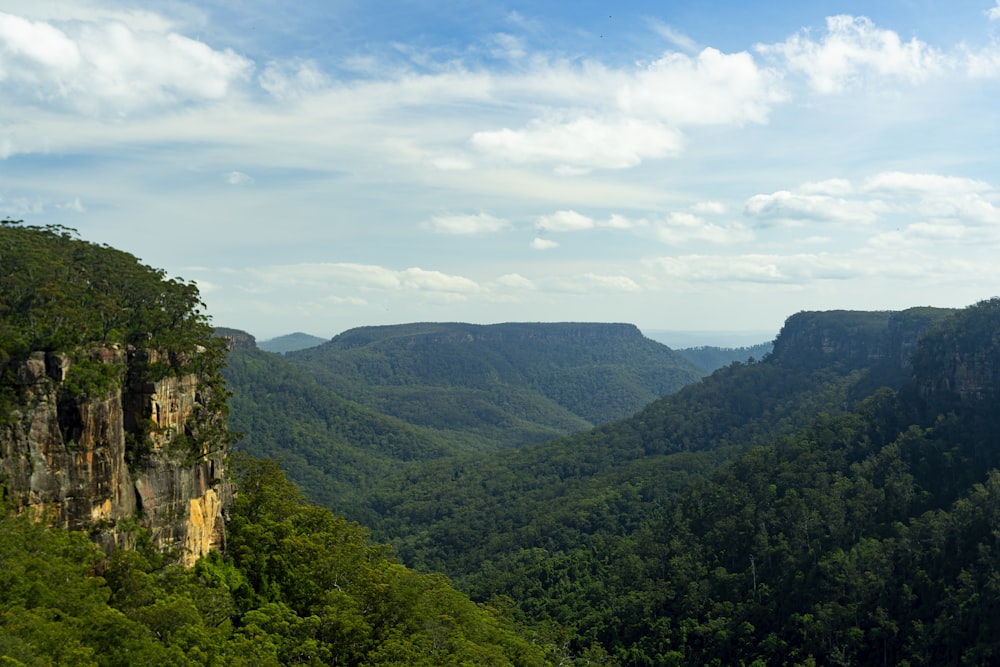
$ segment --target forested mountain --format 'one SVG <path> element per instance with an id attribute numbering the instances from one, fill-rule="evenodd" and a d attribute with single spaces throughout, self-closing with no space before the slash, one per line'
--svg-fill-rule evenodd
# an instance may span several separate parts
<path id="1" fill-rule="evenodd" d="M 235 460 L 237 495 L 228 502 L 225 547 L 184 568 L 168 532 L 155 533 L 155 519 L 210 500 L 208 492 L 159 508 L 152 486 L 186 486 L 166 465 L 197 467 L 200 477 L 222 474 L 206 445 L 226 442 L 218 430 L 220 344 L 211 340 L 195 286 L 140 264 L 132 255 L 79 241 L 71 230 L 22 226 L 0 223 L 0 463 L 4 469 L 0 528 L 0 664 L 27 665 L 319 665 L 704 665 L 991 665 L 1000 656 L 1000 298 L 957 311 L 921 307 L 899 312 L 802 312 L 788 318 L 769 355 L 752 363 L 733 363 L 625 418 L 544 442 L 494 452 L 460 429 L 419 426 L 346 399 L 325 384 L 336 364 L 313 366 L 255 349 L 252 337 L 235 329 L 215 332 L 229 342 L 235 404 L 255 434 L 308 474 L 342 457 L 343 466 L 315 480 L 335 490 L 324 500 L 335 506 L 347 497 L 382 538 L 395 544 L 401 564 L 363 528 L 307 501 L 272 461 Z M 563 325 L 552 338 L 573 341 L 565 360 L 521 325 L 500 332 L 532 345 L 474 347 L 477 335 L 492 333 L 421 324 L 430 340 L 410 336 L 403 345 L 378 327 L 341 341 L 345 368 L 370 397 L 413 376 L 434 378 L 443 396 L 514 377 L 537 389 L 555 377 L 585 377 L 571 358 L 616 363 L 607 341 L 590 347 L 587 325 Z M 102 553 L 94 542 L 115 524 L 114 553 Z M 46 520 L 72 526 L 88 517 L 94 523 L 84 532 L 47 527 Z M 444 356 L 418 349 L 443 343 L 460 351 Z M 549 402 L 587 405 L 572 391 Z M 118 445 L 125 465 L 105 464 Z M 601 333 L 633 340 L 628 329 Z M 101 513 L 130 507 L 135 516 Z"/>
<path id="2" fill-rule="evenodd" d="M 323 338 L 300 332 L 297 332 L 258 342 L 257 345 L 262 350 L 281 354 L 317 346 L 326 342 L 328 339 Z"/>
<path id="3" fill-rule="evenodd" d="M 440 575 L 415 573 L 391 559 L 388 549 L 372 542 L 366 530 L 306 501 L 273 462 L 226 458 L 225 395 L 218 369 L 226 354 L 222 340 L 214 339 L 194 284 L 167 277 L 127 253 L 79 240 L 73 230 L 0 221 L 0 665 L 20 666 L 127 667 L 138 665 L 276 666 L 281 665 L 551 665 L 567 659 L 564 647 L 554 642 L 548 630 L 529 630 L 512 621 L 506 608 L 476 605 Z M 229 329 L 222 337 L 248 348 L 253 338 Z"/>
<path id="4" fill-rule="evenodd" d="M 579 435 L 477 459 L 437 461 L 388 481 L 370 501 L 384 517 L 376 532 L 392 539 L 407 562 L 448 573 L 477 599 L 511 596 L 520 619 L 558 621 L 566 626 L 570 645 L 580 649 L 598 644 L 622 664 L 988 664 L 997 657 L 1000 622 L 992 609 L 998 590 L 996 526 L 1000 487 L 993 470 L 1000 465 L 998 390 L 1000 386 L 1000 301 L 994 299 L 959 312 L 922 308 L 896 313 L 802 313 L 789 319 L 766 361 L 724 368 L 700 383 L 653 403 L 635 416 Z"/>
<path id="5" fill-rule="evenodd" d="M 412 423 L 480 442 L 484 449 L 518 447 L 630 415 L 652 401 L 700 378 L 701 372 L 670 349 L 645 337 L 633 325 L 578 323 L 518 323 L 487 325 L 423 323 L 419 324 L 359 328 L 342 333 L 322 346 L 287 354 L 287 358 L 341 396 Z"/>
<path id="6" fill-rule="evenodd" d="M 356 520 L 374 518 L 357 503 L 357 497 L 392 471 L 409 462 L 477 451 L 473 444 L 380 413 L 344 398 L 312 377 L 299 365 L 290 363 L 279 355 L 254 349 L 238 349 L 230 352 L 228 366 L 222 371 L 230 390 L 230 428 L 241 435 L 237 447 L 255 456 L 280 460 L 291 478 L 304 489 L 311 499 Z"/>
<path id="7" fill-rule="evenodd" d="M 235 345 L 224 373 L 232 394 L 230 427 L 243 435 L 239 447 L 255 455 L 280 459 L 288 473 L 316 501 L 363 522 L 377 520 L 378 514 L 359 499 L 385 478 L 422 461 L 518 446 L 592 428 L 592 419 L 631 414 L 656 397 L 698 377 L 694 368 L 663 345 L 646 339 L 632 326 L 592 324 L 517 324 L 482 326 L 461 324 L 420 324 L 350 330 L 319 347 L 278 357 L 252 348 L 249 333 L 220 330 Z"/>
<path id="8" fill-rule="evenodd" d="M 760 360 L 772 351 L 773 343 L 767 342 L 749 346 L 733 347 L 703 346 L 675 349 L 676 352 L 707 374 L 711 373 L 718 369 L 736 362 L 743 363 Z"/>

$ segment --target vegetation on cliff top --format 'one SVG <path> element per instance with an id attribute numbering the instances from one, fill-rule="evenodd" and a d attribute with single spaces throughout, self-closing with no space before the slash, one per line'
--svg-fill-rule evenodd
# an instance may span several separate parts
<path id="1" fill-rule="evenodd" d="M 82 667 L 149 665 L 275 666 L 284 665 L 503 665 L 540 666 L 559 662 L 559 648 L 543 636 L 515 625 L 502 606 L 477 605 L 453 589 L 442 575 L 422 575 L 389 560 L 385 548 L 371 543 L 365 530 L 305 501 L 273 463 L 248 460 L 237 466 L 240 492 L 231 511 L 227 555 L 213 553 L 188 570 L 173 564 L 147 541 L 134 551 L 118 551 L 108 560 L 81 534 L 48 528 L 24 515 L 17 517 L 0 511 L 0 664 L 15 666 L 72 665 Z"/>
<path id="2" fill-rule="evenodd" d="M 170 350 L 176 354 L 190 353 L 209 344 L 212 331 L 195 283 L 166 277 L 165 271 L 146 266 L 129 253 L 78 239 L 74 230 L 58 226 L 32 226 L 4 219 L 0 224 L 0 359 L 22 359 L 34 351 L 66 351 L 93 345 L 127 345 L 142 348 Z"/>

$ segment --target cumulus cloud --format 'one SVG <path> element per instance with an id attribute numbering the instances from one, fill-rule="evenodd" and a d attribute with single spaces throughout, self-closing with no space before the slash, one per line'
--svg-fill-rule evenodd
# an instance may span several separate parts
<path id="1" fill-rule="evenodd" d="M 864 184 L 865 192 L 874 193 L 891 200 L 898 207 L 921 215 L 933 221 L 955 225 L 1000 225 L 1000 211 L 994 203 L 1000 196 L 992 185 L 983 181 L 968 178 L 922 173 L 886 172 L 867 178 Z"/>
<path id="2" fill-rule="evenodd" d="M 987 10 L 987 15 L 990 20 L 1000 20 L 1000 0 L 997 0 L 996 6 L 993 7 Z"/>
<path id="3" fill-rule="evenodd" d="M 41 105 L 52 105 L 92 114 L 125 114 L 184 103 L 220 99 L 237 83 L 246 79 L 253 66 L 250 61 L 230 50 L 215 50 L 204 43 L 173 32 L 140 32 L 118 21 L 71 23 L 64 29 L 43 21 L 33 21 L 7 13 L 0 13 L 0 82 L 10 92 Z"/>
<path id="4" fill-rule="evenodd" d="M 824 253 L 787 255 L 771 254 L 748 254 L 732 256 L 714 255 L 689 255 L 677 257 L 664 257 L 648 260 L 648 264 L 658 270 L 662 276 L 673 281 L 696 282 L 736 282 L 794 284 L 816 279 L 833 280 L 847 279 L 856 276 L 860 262 L 845 257 Z"/>
<path id="5" fill-rule="evenodd" d="M 227 173 L 224 177 L 227 184 L 235 186 L 239 186 L 252 184 L 255 180 L 245 173 L 238 171 L 232 171 Z"/>
<path id="6" fill-rule="evenodd" d="M 870 77 L 889 77 L 916 83 L 945 70 L 948 63 L 945 55 L 915 38 L 905 42 L 894 31 L 878 28 L 869 18 L 840 15 L 826 18 L 826 34 L 816 41 L 808 31 L 803 31 L 780 43 L 771 45 L 759 44 L 756 48 L 759 53 L 779 59 L 787 69 L 804 73 L 813 89 L 821 93 L 835 93 L 864 84 Z"/>
<path id="7" fill-rule="evenodd" d="M 594 219 L 572 210 L 562 210 L 549 215 L 541 216 L 536 223 L 536 227 L 541 230 L 552 232 L 561 232 L 587 230 L 595 228 L 597 224 Z"/>
<path id="8" fill-rule="evenodd" d="M 621 111 L 631 116 L 662 121 L 678 126 L 715 124 L 765 123 L 773 105 L 785 99 L 780 83 L 780 78 L 775 72 L 759 68 L 749 53 L 726 54 L 707 47 L 695 58 L 679 53 L 666 54 L 635 75 L 617 94 Z"/>
<path id="9" fill-rule="evenodd" d="M 532 290 L 536 288 L 535 284 L 529 279 L 517 273 L 501 275 L 496 281 L 497 284 L 503 287 L 525 290 Z"/>
<path id="10" fill-rule="evenodd" d="M 426 226 L 435 232 L 458 235 L 471 235 L 495 233 L 509 228 L 510 224 L 507 220 L 495 217 L 487 213 L 481 213 L 473 215 L 448 215 L 436 216 L 427 222 Z"/>
<path id="11" fill-rule="evenodd" d="M 552 214 L 541 216 L 536 220 L 536 229 L 551 232 L 569 232 L 596 229 L 602 229 L 625 230 L 642 228 L 648 226 L 648 221 L 644 218 L 634 220 L 619 214 L 613 214 L 605 220 L 595 219 L 572 210 L 561 210 Z"/>
<path id="12" fill-rule="evenodd" d="M 759 67 L 749 53 L 726 54 L 708 47 L 694 56 L 669 51 L 650 63 L 615 71 L 590 62 L 578 66 L 544 62 L 522 77 L 497 80 L 496 90 L 507 94 L 529 96 L 549 109 L 521 127 L 477 131 L 471 137 L 471 144 L 484 155 L 519 164 L 551 163 L 560 175 L 584 174 L 594 169 L 622 169 L 634 167 L 647 160 L 675 157 L 684 149 L 683 127 L 716 124 L 766 123 L 772 107 L 786 99 L 778 72 Z"/>
<path id="13" fill-rule="evenodd" d="M 870 224 L 877 220 L 879 214 L 887 208 L 877 200 L 856 200 L 822 194 L 812 194 L 782 190 L 769 194 L 760 194 L 752 196 L 747 200 L 744 211 L 745 215 L 755 219 L 763 226 L 777 225 L 796 226 L 812 222 L 824 223 L 859 224 Z"/>
<path id="14" fill-rule="evenodd" d="M 466 294 L 481 291 L 480 285 L 471 279 L 434 270 L 426 270 L 418 267 L 396 270 L 376 265 L 349 263 L 302 263 L 291 265 L 277 265 L 254 271 L 262 282 L 269 285 L 292 286 L 304 286 L 334 288 L 338 287 L 374 290 L 430 292 L 448 292 L 458 294 Z"/>
<path id="15" fill-rule="evenodd" d="M 751 241 L 754 235 L 750 230 L 739 224 L 726 227 L 708 222 L 699 216 L 686 212 L 673 212 L 664 221 L 655 225 L 654 232 L 657 239 L 663 243 L 675 245 L 696 241 L 702 241 L 721 244 Z"/>
<path id="16" fill-rule="evenodd" d="M 535 250 L 548 250 L 559 246 L 558 242 L 552 240 L 536 237 L 530 242 L 530 247 Z"/>
<path id="17" fill-rule="evenodd" d="M 596 291 L 633 293 L 642 291 L 641 287 L 630 277 L 623 275 L 606 275 L 587 272 L 569 279 L 558 280 L 552 285 L 558 289 L 570 292 L 586 293 Z"/>
<path id="18" fill-rule="evenodd" d="M 682 145 L 682 137 L 678 131 L 660 123 L 644 121 L 632 118 L 601 118 L 581 116 L 571 120 L 537 119 L 530 122 L 526 128 L 518 130 L 506 128 L 500 130 L 475 132 L 471 139 L 472 145 L 480 151 L 491 156 L 519 164 L 542 162 L 555 164 L 581 173 L 597 168 L 620 169 L 636 166 L 645 159 L 666 157 L 678 154 Z"/>
<path id="19" fill-rule="evenodd" d="M 917 193 L 945 194 L 989 192 L 993 189 L 991 185 L 983 181 L 961 177 L 957 177 L 923 173 L 911 173 L 894 171 L 877 174 L 866 179 L 863 186 L 865 191 L 897 195 L 905 195 Z"/>
<path id="20" fill-rule="evenodd" d="M 728 211 L 728 207 L 724 203 L 716 201 L 705 201 L 703 202 L 699 202 L 691 206 L 691 210 L 697 214 L 706 215 L 723 215 Z"/>

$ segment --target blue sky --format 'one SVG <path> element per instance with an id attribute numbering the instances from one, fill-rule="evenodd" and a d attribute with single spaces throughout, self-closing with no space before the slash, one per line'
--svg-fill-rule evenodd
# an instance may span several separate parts
<path id="1" fill-rule="evenodd" d="M 271 0 L 134 3 L 99 0 L 0 0 L 0 216 L 76 228 L 85 239 L 121 248 L 174 276 L 197 281 L 216 324 L 246 329 L 262 339 L 298 330 L 329 337 L 353 326 L 420 321 L 628 321 L 647 329 L 777 332 L 786 316 L 805 309 L 898 309 L 916 305 L 963 306 L 1000 293 L 1000 0 L 845 2 L 549 2 L 301 1 L 292 5 Z"/>

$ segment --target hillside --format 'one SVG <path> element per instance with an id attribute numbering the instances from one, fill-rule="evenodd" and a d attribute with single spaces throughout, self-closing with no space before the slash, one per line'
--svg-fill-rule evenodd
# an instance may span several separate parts
<path id="1" fill-rule="evenodd" d="M 762 359 L 772 351 L 774 344 L 769 342 L 743 347 L 727 347 L 703 346 L 675 349 L 678 354 L 689 361 L 707 375 L 734 362 L 745 363 Z"/>
<path id="2" fill-rule="evenodd" d="M 700 378 L 699 370 L 668 348 L 646 338 L 632 325 L 576 323 L 517 323 L 490 325 L 424 323 L 418 324 L 352 329 L 321 346 L 287 354 L 288 360 L 343 397 L 404 421 L 472 442 L 484 450 L 523 446 L 631 415 L 650 402 Z"/>
<path id="3" fill-rule="evenodd" d="M 282 354 L 317 346 L 326 342 L 328 339 L 300 332 L 297 332 L 257 342 L 258 347 L 262 350 Z"/>
<path id="4" fill-rule="evenodd" d="M 228 456 L 224 388 L 219 372 L 226 346 L 253 352 L 253 337 L 235 330 L 213 331 L 204 314 L 196 286 L 144 265 L 128 253 L 79 240 L 74 230 L 0 222 L 0 665 L 123 667 L 134 665 L 191 665 L 276 667 L 282 665 L 488 665 L 538 667 L 566 660 L 566 651 L 545 634 L 516 624 L 502 607 L 478 606 L 439 575 L 415 573 L 394 561 L 386 547 L 373 543 L 365 529 L 309 502 L 272 462 Z"/>
<path id="5" fill-rule="evenodd" d="M 575 647 L 598 643 L 625 664 L 775 664 L 790 656 L 789 665 L 850 659 L 866 665 L 932 655 L 955 663 L 961 653 L 983 656 L 982 633 L 966 648 L 940 628 L 932 632 L 938 645 L 918 647 L 917 623 L 931 624 L 935 610 L 912 611 L 893 591 L 913 590 L 933 570 L 944 577 L 926 591 L 943 606 L 964 588 L 961 571 L 975 572 L 982 543 L 972 517 L 994 496 L 988 471 L 1000 464 L 995 422 L 1000 356 L 991 333 L 1000 329 L 1000 302 L 985 302 L 962 312 L 919 308 L 897 313 L 801 313 L 788 319 L 769 358 L 754 364 L 732 366 L 651 405 L 633 417 L 579 435 L 475 459 L 434 462 L 389 479 L 370 501 L 383 517 L 376 533 L 391 539 L 407 562 L 444 571 L 479 600 L 510 594 L 523 620 L 559 621 L 570 626 Z M 925 536 L 953 516 L 955 539 L 968 540 L 961 563 L 940 563 Z M 902 557 L 914 583 L 890 569 Z M 864 589 L 844 583 L 871 571 Z M 940 607 L 952 624 L 959 611 Z M 884 634 L 891 626 L 901 639 Z"/>
<path id="6" fill-rule="evenodd" d="M 356 498 L 392 471 L 409 462 L 477 451 L 476 447 L 438 433 L 377 412 L 363 405 L 347 400 L 313 378 L 300 367 L 275 354 L 247 347 L 232 349 L 223 374 L 231 391 L 229 427 L 239 436 L 236 447 L 253 455 L 282 461 L 283 468 L 311 499 L 356 521 L 374 518 L 357 504 Z"/>
<path id="7" fill-rule="evenodd" d="M 196 286 L 147 266 L 130 254 L 77 239 L 74 230 L 0 222 L 0 475 L 5 497 L 17 510 L 43 509 L 57 522 L 71 529 L 86 530 L 107 550 L 134 543 L 136 526 L 148 530 L 157 546 L 174 549 L 178 558 L 188 564 L 224 542 L 222 514 L 232 492 L 223 477 L 228 436 L 225 426 L 225 392 L 218 372 L 225 359 L 224 349 L 213 339 Z"/>

